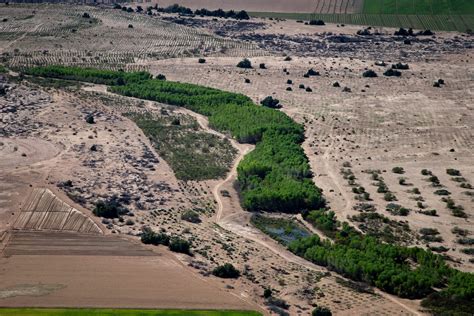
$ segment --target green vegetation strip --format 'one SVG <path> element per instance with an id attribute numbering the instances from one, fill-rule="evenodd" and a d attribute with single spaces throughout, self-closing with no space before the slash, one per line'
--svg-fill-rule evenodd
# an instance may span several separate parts
<path id="1" fill-rule="evenodd" d="M 5 316 L 75 316 L 95 316 L 93 315 L 102 316 L 185 316 L 258 316 L 262 314 L 252 311 L 228 311 L 206 310 L 148 310 L 126 309 L 60 309 L 26 308 L 0 308 L 0 315 Z"/>
<path id="2" fill-rule="evenodd" d="M 56 66 L 30 68 L 25 72 L 31 75 L 64 79 L 71 79 L 96 83 L 113 83 L 109 90 L 122 95 L 161 102 L 187 108 L 195 112 L 208 116 L 211 127 L 222 132 L 228 132 L 240 142 L 256 144 L 255 149 L 242 160 L 238 167 L 238 178 L 241 189 L 243 207 L 251 211 L 273 211 L 297 213 L 304 209 L 313 209 L 322 207 L 324 203 L 320 190 L 314 185 L 307 157 L 300 145 L 304 138 L 304 129 L 285 114 L 277 110 L 255 105 L 248 96 L 191 84 L 152 79 L 148 73 L 129 73 Z"/>

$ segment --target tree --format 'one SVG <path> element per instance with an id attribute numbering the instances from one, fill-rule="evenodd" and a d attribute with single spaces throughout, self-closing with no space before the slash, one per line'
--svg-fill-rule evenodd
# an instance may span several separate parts
<path id="1" fill-rule="evenodd" d="M 368 78 L 372 78 L 377 77 L 377 73 L 375 71 L 371 70 L 368 70 L 363 73 L 363 77 Z"/>
<path id="2" fill-rule="evenodd" d="M 94 116 L 91 114 L 89 115 L 87 115 L 85 119 L 88 124 L 95 124 Z"/>
<path id="3" fill-rule="evenodd" d="M 309 23 L 309 25 L 316 25 L 321 26 L 325 25 L 325 22 L 322 20 L 310 20 Z"/>
<path id="4" fill-rule="evenodd" d="M 239 68 L 250 69 L 252 68 L 251 61 L 248 59 L 246 58 L 244 59 L 237 64 L 238 69 Z"/>
<path id="5" fill-rule="evenodd" d="M 238 278 L 240 275 L 240 273 L 232 264 L 228 263 L 224 263 L 226 264 L 216 267 L 212 272 L 212 274 L 220 278 Z"/>
<path id="6" fill-rule="evenodd" d="M 129 212 L 128 211 L 125 207 L 122 206 L 120 202 L 116 196 L 114 196 L 106 200 L 100 200 L 96 202 L 95 207 L 93 211 L 94 215 L 101 217 L 108 218 L 118 218 L 122 215 L 123 215 Z"/>
<path id="7" fill-rule="evenodd" d="M 171 239 L 169 245 L 169 249 L 174 252 L 182 253 L 190 255 L 190 245 L 189 241 L 182 239 L 178 237 L 175 237 Z"/>
<path id="8" fill-rule="evenodd" d="M 271 289 L 269 288 L 265 288 L 263 293 L 263 297 L 266 298 L 266 299 L 271 297 L 273 293 Z"/>
<path id="9" fill-rule="evenodd" d="M 164 233 L 158 233 L 154 232 L 151 228 L 145 226 L 142 230 L 141 239 L 142 243 L 146 244 L 159 245 L 163 245 L 167 246 L 169 245 L 170 237 Z"/>
<path id="10" fill-rule="evenodd" d="M 332 316 L 332 312 L 328 308 L 320 306 L 317 306 L 312 312 L 312 316 Z"/>
<path id="11" fill-rule="evenodd" d="M 250 18 L 248 14 L 245 10 L 243 10 L 239 11 L 235 16 L 235 19 L 244 20 L 249 20 Z"/>
<path id="12" fill-rule="evenodd" d="M 201 220 L 198 213 L 192 210 L 187 210 L 181 215 L 181 219 L 192 223 L 200 223 L 201 221 Z"/>
<path id="13" fill-rule="evenodd" d="M 275 109 L 281 108 L 281 105 L 279 104 L 279 100 L 274 98 L 270 96 L 267 96 L 265 99 L 260 102 L 261 105 L 267 107 Z"/>

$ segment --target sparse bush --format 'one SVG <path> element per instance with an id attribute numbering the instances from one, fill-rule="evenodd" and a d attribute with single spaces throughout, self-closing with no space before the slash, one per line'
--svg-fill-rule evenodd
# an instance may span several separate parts
<path id="1" fill-rule="evenodd" d="M 169 244 L 169 249 L 174 252 L 176 252 L 190 255 L 190 249 L 191 245 L 190 245 L 189 241 L 182 239 L 178 237 L 172 237 Z"/>
<path id="2" fill-rule="evenodd" d="M 181 215 L 181 219 L 192 223 L 200 223 L 201 221 L 201 220 L 198 213 L 192 210 L 187 210 Z"/>
<path id="3" fill-rule="evenodd" d="M 86 123 L 90 124 L 94 124 L 95 122 L 94 117 L 91 113 L 90 115 L 87 115 L 85 119 Z"/>
<path id="4" fill-rule="evenodd" d="M 424 215 L 431 216 L 438 216 L 437 213 L 437 211 L 433 209 L 434 210 L 422 210 L 418 212 L 422 214 Z"/>
<path id="5" fill-rule="evenodd" d="M 456 226 L 451 230 L 452 233 L 460 236 L 464 236 L 464 237 L 469 235 L 469 230 L 465 229 L 462 229 Z"/>
<path id="6" fill-rule="evenodd" d="M 427 176 L 432 175 L 432 172 L 430 170 L 426 169 L 422 169 L 421 172 L 422 175 Z"/>
<path id="7" fill-rule="evenodd" d="M 212 274 L 220 278 L 238 278 L 240 275 L 240 271 L 237 270 L 233 265 L 229 263 L 224 263 L 226 264 L 216 267 L 212 272 Z"/>
<path id="8" fill-rule="evenodd" d="M 394 167 L 392 170 L 393 173 L 399 174 L 403 174 L 405 173 L 404 168 L 400 167 Z"/>
<path id="9" fill-rule="evenodd" d="M 398 63 L 396 64 L 392 64 L 392 69 L 404 70 L 408 70 L 409 69 L 409 65 L 407 64 Z"/>
<path id="10" fill-rule="evenodd" d="M 401 76 L 401 72 L 397 70 L 391 68 L 389 69 L 384 72 L 384 76 L 392 77 L 393 76 L 399 77 Z"/>
<path id="11" fill-rule="evenodd" d="M 277 109 L 281 108 L 281 104 L 280 104 L 278 99 L 274 99 L 273 97 L 269 96 L 268 95 L 265 99 L 260 102 L 261 105 L 267 107 L 275 109 Z"/>
<path id="12" fill-rule="evenodd" d="M 441 190 L 436 190 L 434 193 L 434 194 L 444 196 L 452 194 L 447 190 L 443 189 L 439 189 Z"/>
<path id="13" fill-rule="evenodd" d="M 332 313 L 329 308 L 321 306 L 316 306 L 316 307 L 312 312 L 312 316 L 332 316 Z"/>
<path id="14" fill-rule="evenodd" d="M 463 248 L 465 249 L 461 249 L 461 253 L 462 252 L 469 255 L 474 255 L 474 248 Z"/>
<path id="15" fill-rule="evenodd" d="M 246 58 L 244 59 L 237 64 L 238 69 L 239 68 L 250 69 L 252 68 L 251 61 L 248 59 Z"/>
<path id="16" fill-rule="evenodd" d="M 101 200 L 97 201 L 93 210 L 94 215 L 99 217 L 110 218 L 118 218 L 122 215 L 128 213 L 128 209 L 123 206 L 122 205 L 117 197 L 114 196 L 106 200 Z"/>
<path id="17" fill-rule="evenodd" d="M 263 293 L 263 297 L 266 299 L 270 298 L 272 295 L 273 294 L 271 289 L 269 288 L 265 288 Z"/>
<path id="18" fill-rule="evenodd" d="M 373 78 L 378 77 L 376 72 L 372 70 L 368 70 L 364 72 L 363 72 L 362 76 L 365 78 Z"/>
<path id="19" fill-rule="evenodd" d="M 387 201 L 395 201 L 397 200 L 396 196 L 392 193 L 390 192 L 386 192 L 384 195 L 384 200 Z"/>
<path id="20" fill-rule="evenodd" d="M 447 169 L 446 172 L 448 175 L 453 176 L 461 176 L 461 172 L 459 170 L 455 169 Z"/>
<path id="21" fill-rule="evenodd" d="M 314 20 L 310 20 L 309 22 L 309 25 L 311 25 L 324 26 L 325 24 L 326 23 L 322 20 L 318 19 Z"/>
<path id="22" fill-rule="evenodd" d="M 311 68 L 311 69 L 308 70 L 306 74 L 309 76 L 320 76 L 320 73 Z"/>
<path id="23" fill-rule="evenodd" d="M 145 226 L 142 230 L 141 239 L 142 243 L 146 244 L 159 245 L 163 245 L 167 246 L 169 245 L 170 237 L 164 233 L 158 233 L 154 232 L 151 228 Z"/>
<path id="24" fill-rule="evenodd" d="M 156 77 L 157 81 L 158 80 L 166 81 L 166 76 L 162 74 L 158 74 Z"/>

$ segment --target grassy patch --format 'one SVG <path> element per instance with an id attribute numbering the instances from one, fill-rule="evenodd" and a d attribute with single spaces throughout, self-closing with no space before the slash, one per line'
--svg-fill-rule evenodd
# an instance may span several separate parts
<path id="1" fill-rule="evenodd" d="M 153 115 L 150 113 L 138 114 L 140 113 L 128 113 L 127 116 L 134 121 L 137 125 L 152 142 L 159 155 L 165 159 L 173 170 L 177 178 L 181 180 L 197 180 L 214 179 L 223 177 L 228 171 L 236 154 L 236 150 L 227 139 L 223 139 L 216 135 L 210 134 L 199 130 L 199 126 L 195 120 L 189 116 L 179 115 Z"/>
<path id="2" fill-rule="evenodd" d="M 101 316 L 179 316 L 183 315 L 192 316 L 257 316 L 262 314 L 254 311 L 228 311 L 206 310 L 147 310 L 125 309 L 59 309 L 25 308 L 2 308 L 0 311 L 1 316 L 19 316 L 17 315 L 26 316 L 96 316 L 94 315 Z"/>

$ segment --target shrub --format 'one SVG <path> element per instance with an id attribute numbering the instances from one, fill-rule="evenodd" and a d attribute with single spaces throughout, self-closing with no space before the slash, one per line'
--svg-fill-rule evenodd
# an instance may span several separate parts
<path id="1" fill-rule="evenodd" d="M 187 210 L 181 215 L 181 219 L 192 223 L 200 223 L 201 221 L 201 220 L 198 213 L 192 210 Z"/>
<path id="2" fill-rule="evenodd" d="M 128 28 L 132 29 L 130 28 L 134 28 L 132 24 L 130 24 L 129 23 Z"/>
<path id="3" fill-rule="evenodd" d="M 175 237 L 170 239 L 169 248 L 171 251 L 190 255 L 190 245 L 189 241 L 182 239 L 178 237 Z"/>
<path id="4" fill-rule="evenodd" d="M 403 174 L 405 173 L 404 168 L 400 167 L 394 167 L 392 170 L 393 173 L 399 174 Z"/>
<path id="5" fill-rule="evenodd" d="M 316 307 L 312 312 L 312 316 L 332 316 L 332 313 L 329 308 L 320 306 L 316 306 Z"/>
<path id="6" fill-rule="evenodd" d="M 142 230 L 141 239 L 142 243 L 146 244 L 159 245 L 163 245 L 168 246 L 170 241 L 170 240 L 169 236 L 164 233 L 158 233 L 154 232 L 151 228 L 145 226 Z"/>
<path id="7" fill-rule="evenodd" d="M 162 74 L 158 74 L 156 77 L 157 80 L 160 80 L 165 81 L 166 80 L 166 76 Z"/>
<path id="8" fill-rule="evenodd" d="M 260 102 L 261 105 L 267 107 L 275 109 L 281 108 L 281 104 L 279 104 L 279 100 L 274 98 L 270 96 L 267 96 L 265 99 Z"/>
<path id="9" fill-rule="evenodd" d="M 394 76 L 399 77 L 401 76 L 401 72 L 397 70 L 395 70 L 391 68 L 389 69 L 384 72 L 384 76 L 388 76 L 389 77 Z"/>
<path id="10" fill-rule="evenodd" d="M 432 172 L 430 170 L 426 169 L 422 169 L 421 172 L 421 174 L 425 176 L 432 175 Z"/>
<path id="11" fill-rule="evenodd" d="M 202 64 L 206 63 L 206 59 L 202 58 L 199 58 L 198 61 L 198 63 Z"/>
<path id="12" fill-rule="evenodd" d="M 212 274 L 220 278 L 238 278 L 240 275 L 240 273 L 232 264 L 228 263 L 224 263 L 226 264 L 216 267 L 212 272 Z"/>
<path id="13" fill-rule="evenodd" d="M 461 172 L 459 170 L 455 169 L 447 169 L 446 172 L 448 175 L 453 176 L 461 176 Z"/>
<path id="14" fill-rule="evenodd" d="M 90 124 L 94 124 L 95 122 L 94 117 L 91 113 L 90 115 L 87 115 L 85 119 L 86 123 Z"/>
<path id="15" fill-rule="evenodd" d="M 334 82 L 332 86 L 335 87 L 340 87 L 340 86 L 339 82 Z"/>
<path id="16" fill-rule="evenodd" d="M 99 217 L 110 218 L 118 218 L 122 215 L 128 213 L 128 209 L 122 206 L 120 202 L 116 196 L 114 196 L 106 200 L 101 200 L 97 201 L 93 210 L 93 214 Z"/>
<path id="17" fill-rule="evenodd" d="M 260 63 L 259 66 L 260 69 L 266 69 L 266 67 L 265 63 Z"/>
<path id="18" fill-rule="evenodd" d="M 375 71 L 371 70 L 366 70 L 368 71 L 363 72 L 362 76 L 365 78 L 373 78 L 377 77 L 377 73 Z"/>
<path id="19" fill-rule="evenodd" d="M 386 192 L 384 195 L 384 200 L 387 201 L 395 201 L 397 200 L 396 196 L 392 193 L 390 192 Z"/>
<path id="20" fill-rule="evenodd" d="M 263 293 L 263 297 L 267 299 L 268 297 L 269 299 L 272 295 L 273 294 L 271 289 L 269 288 L 265 288 Z"/>
<path id="21" fill-rule="evenodd" d="M 251 83 L 250 79 L 247 78 L 243 81 L 246 83 Z"/>
<path id="22" fill-rule="evenodd" d="M 324 26 L 325 24 L 326 23 L 322 20 L 317 19 L 315 20 L 311 20 L 309 21 L 309 25 L 313 25 Z"/>
<path id="23" fill-rule="evenodd" d="M 409 65 L 407 64 L 398 63 L 396 64 L 392 64 L 392 69 L 404 70 L 408 70 L 409 69 Z"/>
<path id="24" fill-rule="evenodd" d="M 290 61 L 293 59 L 289 56 L 286 56 L 284 59 L 284 61 Z"/>
<path id="25" fill-rule="evenodd" d="M 90 14 L 86 12 L 84 13 L 83 13 L 82 17 L 85 18 L 90 18 Z"/>
<path id="26" fill-rule="evenodd" d="M 299 89 L 305 89 L 305 88 L 304 84 L 300 84 L 299 87 Z"/>
<path id="27" fill-rule="evenodd" d="M 251 61 L 248 59 L 246 58 L 244 59 L 237 64 L 238 69 L 239 68 L 250 69 L 252 68 Z"/>
<path id="28" fill-rule="evenodd" d="M 434 193 L 434 194 L 439 195 L 440 195 L 444 196 L 452 194 L 447 190 L 443 189 L 439 189 L 441 190 L 436 190 Z"/>
<path id="29" fill-rule="evenodd" d="M 311 69 L 308 70 L 306 74 L 308 76 L 320 76 L 320 73 L 311 68 Z"/>
<path id="30" fill-rule="evenodd" d="M 293 81 L 290 79 L 288 79 L 287 82 L 287 84 L 293 84 Z"/>
<path id="31" fill-rule="evenodd" d="M 424 215 L 431 216 L 438 216 L 437 213 L 437 211 L 433 209 L 434 210 L 422 210 L 418 212 L 422 214 Z"/>

